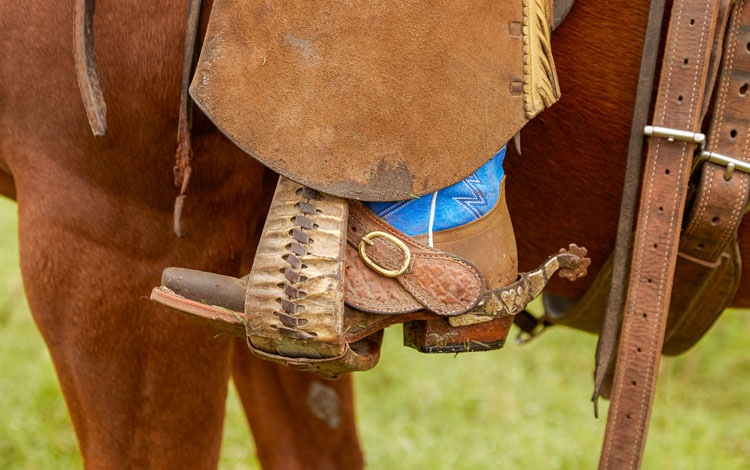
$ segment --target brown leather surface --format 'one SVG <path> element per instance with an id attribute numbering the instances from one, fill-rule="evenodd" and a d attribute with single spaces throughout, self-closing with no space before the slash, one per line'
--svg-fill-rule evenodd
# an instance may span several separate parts
<path id="1" fill-rule="evenodd" d="M 193 157 L 192 144 L 192 130 L 193 102 L 189 95 L 189 85 L 192 78 L 197 57 L 197 47 L 202 4 L 202 0 L 189 0 L 187 16 L 180 98 L 180 107 L 178 117 L 177 140 L 177 150 L 175 156 L 175 165 L 173 171 L 175 179 L 175 187 L 180 188 L 180 192 L 175 201 L 173 212 L 173 230 L 178 237 L 183 237 L 182 222 L 182 213 L 185 202 L 187 190 L 192 174 L 192 161 Z"/>
<path id="2" fill-rule="evenodd" d="M 524 107 L 524 21 L 540 24 L 524 16 L 524 2 L 488 1 L 463 2 L 442 0 L 359 2 L 344 0 L 333 2 L 295 2 L 236 0 L 215 0 L 190 94 L 210 119 L 242 149 L 282 175 L 327 193 L 363 200 L 399 200 L 410 194 L 422 195 L 450 185 L 468 176 L 497 152 L 528 120 Z M 557 88 L 553 62 L 547 61 L 547 72 Z M 529 6 L 550 8 L 546 1 L 530 2 Z M 557 96 L 546 96 L 549 105 Z"/>
<path id="3" fill-rule="evenodd" d="M 643 453 L 666 324 L 682 218 L 691 166 L 694 144 L 682 141 L 671 142 L 663 138 L 652 138 L 649 144 L 633 251 L 632 264 L 626 299 L 609 414 L 599 469 L 639 468 Z M 653 120 L 653 125 L 700 132 L 704 94 L 718 14 L 719 1 L 677 0 L 673 4 Z"/>
<path id="4" fill-rule="evenodd" d="M 613 255 L 610 268 L 612 280 L 609 287 L 606 309 L 598 339 L 595 356 L 594 389 L 592 398 L 595 416 L 598 416 L 598 400 L 615 354 L 621 319 L 622 308 L 626 294 L 626 279 L 630 264 L 630 252 L 632 248 L 633 227 L 635 223 L 637 203 L 640 186 L 644 152 L 643 131 L 651 115 L 651 107 L 665 13 L 666 0 L 650 0 L 645 35 L 642 43 L 641 58 L 629 138 L 625 172 Z"/>
<path id="5" fill-rule="evenodd" d="M 735 238 L 748 198 L 748 189 L 750 185 L 750 175 L 740 172 L 734 172 L 729 180 L 725 179 L 726 167 L 705 162 L 700 169 L 700 181 L 692 214 L 687 223 L 680 245 L 681 253 L 713 264 L 724 253 L 729 242 Z M 741 24 L 750 24 L 750 7 L 741 2 L 737 5 L 735 14 L 739 19 L 731 23 L 725 45 L 726 51 L 715 99 L 716 109 L 712 116 L 706 149 L 721 154 L 746 162 L 750 162 L 750 92 L 747 87 L 748 81 L 747 73 L 750 69 L 750 55 L 742 46 L 747 44 L 750 33 L 740 29 Z"/>
<path id="6" fill-rule="evenodd" d="M 735 240 L 732 240 L 726 251 L 718 260 L 716 265 L 709 266 L 678 256 L 676 269 L 681 273 L 675 277 L 669 317 L 668 315 L 662 354 L 673 355 L 683 353 L 695 344 L 709 329 L 728 306 L 736 294 L 740 282 L 741 268 L 740 252 Z"/>
<path id="7" fill-rule="evenodd" d="M 247 277 L 247 288 L 245 300 L 245 314 L 248 337 L 256 349 L 289 357 L 339 357 L 344 350 L 343 329 L 343 283 L 344 253 L 348 207 L 347 200 L 328 195 L 324 196 L 283 177 L 279 177 L 279 181 L 269 210 L 250 273 Z"/>
<path id="8" fill-rule="evenodd" d="M 345 343 L 343 351 L 339 356 L 318 359 L 301 357 L 293 358 L 272 354 L 259 349 L 255 348 L 248 338 L 248 347 L 254 355 L 262 359 L 267 360 L 300 370 L 313 373 L 324 378 L 334 380 L 346 373 L 372 369 L 380 359 L 380 346 L 382 342 L 383 333 L 382 330 L 351 344 Z"/>
<path id="9" fill-rule="evenodd" d="M 434 247 L 445 252 L 455 254 L 469 260 L 480 270 L 484 277 L 486 289 L 494 289 L 515 282 L 518 271 L 518 261 L 515 237 L 505 195 L 505 179 L 500 186 L 500 194 L 496 205 L 491 211 L 481 218 L 462 226 L 445 230 L 438 231 L 433 233 L 433 241 Z M 423 244 L 428 244 L 428 234 L 412 237 L 417 241 Z"/>
<path id="10" fill-rule="evenodd" d="M 240 312 L 232 311 L 220 306 L 216 306 L 206 303 L 190 299 L 176 293 L 165 287 L 157 287 L 152 290 L 150 300 L 161 304 L 176 310 L 191 319 L 211 328 L 220 333 L 240 337 L 245 337 L 246 335 L 244 320 Z"/>
<path id="11" fill-rule="evenodd" d="M 513 323 L 513 317 L 508 316 L 487 322 L 458 327 L 451 327 L 445 319 L 409 322 L 404 324 L 403 336 L 405 346 L 411 347 L 423 353 L 448 353 L 471 352 L 483 352 L 498 349 L 504 346 L 506 338 Z"/>
<path id="12" fill-rule="evenodd" d="M 713 163 L 703 163 L 697 192 L 688 222 L 681 238 L 678 268 L 693 272 L 693 286 L 699 286 L 710 295 L 699 295 L 694 288 L 683 288 L 684 298 L 693 298 L 692 316 L 686 316 L 678 322 L 668 321 L 664 351 L 669 353 L 688 346 L 705 332 L 734 297 L 739 287 L 742 263 L 736 239 L 750 190 L 750 175 L 736 171 L 727 177 L 727 168 Z M 743 0 L 734 7 L 727 31 L 713 112 L 710 123 L 706 149 L 745 162 L 750 162 L 750 102 L 748 96 L 748 74 L 750 70 L 750 55 L 747 50 L 750 39 L 750 6 Z"/>
<path id="13" fill-rule="evenodd" d="M 518 274 L 518 263 L 515 237 L 505 195 L 505 180 L 503 179 L 497 204 L 490 212 L 483 217 L 468 224 L 454 228 L 433 233 L 433 243 L 435 247 L 449 253 L 454 253 L 469 260 L 477 266 L 485 277 L 485 288 L 489 290 L 508 285 L 515 281 Z M 449 352 L 455 350 L 486 350 L 499 348 L 503 346 L 512 322 L 510 316 L 461 327 L 452 327 L 443 319 L 409 322 L 404 325 L 404 343 L 422 352 Z M 426 244 L 429 238 L 427 234 L 413 237 L 418 242 Z"/>
<path id="14" fill-rule="evenodd" d="M 353 342 L 363 338 L 389 326 L 401 323 L 406 323 L 426 320 L 429 321 L 438 320 L 445 323 L 445 319 L 434 313 L 429 312 L 423 309 L 416 312 L 411 313 L 388 315 L 367 313 L 350 307 L 346 307 L 344 320 L 345 332 L 345 337 L 348 342 Z"/>
<path id="15" fill-rule="evenodd" d="M 348 306 L 352 307 L 365 312 L 390 314 L 415 312 L 424 308 L 409 292 L 402 288 L 396 279 L 382 276 L 366 266 L 356 249 L 347 243 L 346 252 L 346 261 L 344 282 L 345 286 L 345 300 Z"/>

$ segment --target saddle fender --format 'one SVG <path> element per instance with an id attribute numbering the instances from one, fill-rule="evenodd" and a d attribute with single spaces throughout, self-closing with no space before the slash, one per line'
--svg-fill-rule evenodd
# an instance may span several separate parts
<path id="1" fill-rule="evenodd" d="M 331 2 L 256 2 L 248 0 L 217 0 L 213 6 L 204 43 L 190 89 L 193 100 L 218 128 L 247 153 L 283 176 L 325 193 L 351 199 L 374 201 L 393 201 L 427 194 L 461 181 L 489 160 L 530 119 L 557 100 L 560 93 L 549 42 L 553 11 L 551 0 L 537 0 L 464 2 L 452 0 L 358 2 L 351 0 Z"/>

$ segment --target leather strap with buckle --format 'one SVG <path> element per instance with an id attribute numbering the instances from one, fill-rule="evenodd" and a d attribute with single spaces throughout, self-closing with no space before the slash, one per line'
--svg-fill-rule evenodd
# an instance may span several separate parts
<path id="1" fill-rule="evenodd" d="M 679 140 L 673 135 L 662 137 L 654 135 L 649 142 L 632 257 L 632 264 L 623 311 L 623 316 L 610 409 L 599 469 L 639 468 L 643 453 L 666 324 L 682 219 L 693 155 L 705 107 L 704 99 L 709 77 L 714 38 L 719 20 L 719 1 L 676 0 L 673 5 L 654 112 L 654 126 L 684 130 L 685 137 L 692 135 L 691 141 Z"/>
<path id="2" fill-rule="evenodd" d="M 358 201 L 350 201 L 349 220 L 347 239 L 350 246 L 358 249 L 359 257 L 365 265 L 386 278 L 386 282 L 391 280 L 398 284 L 388 283 L 393 286 L 398 285 L 416 301 L 405 311 L 412 311 L 424 308 L 432 312 L 446 316 L 460 315 L 473 309 L 481 300 L 485 292 L 484 277 L 474 264 L 458 256 L 419 244 L 378 217 Z M 372 305 L 365 305 L 351 297 L 346 297 L 347 303 L 365 311 L 378 310 Z M 390 309 L 389 313 L 397 313 L 402 308 L 385 299 L 384 308 Z M 346 282 L 358 282 L 359 278 L 349 275 Z M 356 265 L 347 268 L 347 275 L 357 270 Z M 407 302 L 406 296 L 399 296 L 400 300 Z M 369 298 L 374 302 L 377 298 Z"/>

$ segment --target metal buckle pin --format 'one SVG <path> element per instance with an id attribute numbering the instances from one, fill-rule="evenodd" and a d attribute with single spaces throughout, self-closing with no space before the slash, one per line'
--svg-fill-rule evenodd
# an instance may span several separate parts
<path id="1" fill-rule="evenodd" d="M 731 180 L 732 176 L 735 171 L 739 171 L 745 173 L 750 173 L 750 163 L 744 162 L 715 152 L 703 151 L 695 158 L 692 169 L 692 172 L 696 171 L 701 164 L 705 162 L 710 162 L 725 167 L 726 169 L 724 176 L 725 180 L 727 181 Z"/>

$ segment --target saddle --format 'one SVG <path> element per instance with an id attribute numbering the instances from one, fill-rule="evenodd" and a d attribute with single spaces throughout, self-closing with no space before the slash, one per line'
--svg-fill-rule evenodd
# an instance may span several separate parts
<path id="1" fill-rule="evenodd" d="M 347 1 L 309 4 L 216 0 L 190 87 L 191 98 L 219 129 L 248 154 L 281 174 L 250 273 L 241 280 L 174 268 L 167 270 L 151 298 L 246 339 L 255 355 L 333 379 L 343 373 L 371 368 L 377 361 L 382 328 L 404 322 L 404 343 L 426 353 L 493 350 L 502 347 L 513 319 L 543 288 L 556 271 L 571 281 L 587 273 L 586 250 L 573 245 L 548 259 L 535 271 L 519 274 L 514 234 L 504 195 L 502 169 L 484 170 L 500 182 L 491 208 L 468 222 L 432 230 L 439 192 L 462 182 L 475 190 L 485 167 L 526 122 L 559 98 L 559 90 L 549 40 L 554 18 L 552 4 L 541 0 L 518 2 L 381 2 L 369 5 Z M 429 233 L 406 233 L 415 220 L 402 224 L 376 214 L 379 201 L 395 201 L 399 208 L 421 198 Z M 487 200 L 488 191 L 477 190 L 469 196 Z"/>
<path id="2" fill-rule="evenodd" d="M 652 124 L 647 127 L 665 0 L 652 0 L 632 128 L 626 182 L 613 262 L 600 272 L 592 290 L 569 313 L 531 321 L 524 309 L 556 272 L 571 281 L 585 274 L 589 263 L 585 249 L 570 245 L 529 273 L 517 273 L 515 240 L 500 178 L 492 208 L 473 219 L 434 230 L 440 192 L 447 193 L 459 183 L 472 188 L 480 173 L 525 123 L 559 98 L 559 91 L 549 40 L 551 26 L 563 19 L 572 2 L 537 0 L 510 2 L 381 2 L 371 6 L 344 0 L 332 5 L 289 5 L 279 2 L 215 1 L 195 74 L 192 68 L 201 0 L 191 0 L 188 15 L 176 180 L 182 188 L 174 213 L 178 214 L 190 174 L 189 124 L 191 97 L 215 125 L 247 153 L 281 174 L 250 274 L 241 279 L 169 267 L 150 297 L 224 333 L 244 337 L 254 355 L 329 378 L 376 365 L 383 327 L 404 322 L 404 343 L 425 353 L 483 351 L 501 348 L 514 318 L 526 332 L 557 322 L 595 331 L 605 309 L 597 355 L 595 400 L 609 376 L 614 392 L 600 468 L 636 468 L 640 465 L 660 352 L 681 352 L 697 341 L 733 297 L 741 271 L 735 236 L 748 198 L 748 175 L 750 158 L 737 133 L 747 131 L 747 57 L 734 55 L 748 40 L 749 11 L 744 0 L 674 1 Z M 83 100 L 95 135 L 106 133 L 105 109 L 98 82 L 91 38 L 93 0 L 76 1 L 76 64 Z M 427 233 L 391 215 L 419 198 L 427 211 Z M 644 135 L 650 137 L 636 235 L 632 237 Z M 707 137 L 699 132 L 712 90 L 717 89 Z M 701 292 L 715 293 L 718 302 L 696 300 Z M 695 74 L 683 73 L 689 63 L 698 68 Z M 679 228 L 688 201 L 682 239 Z"/>
<path id="3" fill-rule="evenodd" d="M 256 2 L 248 0 L 215 2 L 190 92 L 197 106 L 238 146 L 280 175 L 325 193 L 358 200 L 391 201 L 428 194 L 463 180 L 493 156 L 531 118 L 558 99 L 559 91 L 549 41 L 552 2 L 538 0 L 458 2 L 452 0 L 405 2 L 390 0 L 372 3 L 348 1 L 317 3 Z"/>

